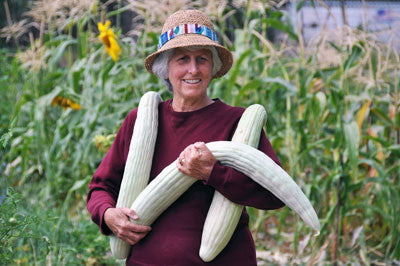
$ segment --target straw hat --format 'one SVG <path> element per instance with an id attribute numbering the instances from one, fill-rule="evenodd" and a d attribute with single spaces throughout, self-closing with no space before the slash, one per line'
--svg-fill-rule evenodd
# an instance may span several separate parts
<path id="1" fill-rule="evenodd" d="M 216 34 L 212 23 L 208 17 L 203 12 L 196 10 L 181 10 L 168 17 L 163 27 L 161 35 L 159 39 L 158 50 L 150 55 L 145 60 L 145 68 L 152 74 L 152 66 L 154 61 L 158 54 L 167 50 L 175 48 L 191 46 L 215 46 L 218 52 L 222 63 L 221 69 L 215 74 L 214 78 L 220 77 L 227 73 L 230 68 L 231 68 L 233 60 L 231 52 L 229 50 L 218 43 Z"/>

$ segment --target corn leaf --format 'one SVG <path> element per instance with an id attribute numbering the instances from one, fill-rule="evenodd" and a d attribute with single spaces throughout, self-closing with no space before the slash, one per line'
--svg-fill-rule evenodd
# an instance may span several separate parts
<path id="1" fill-rule="evenodd" d="M 359 144 L 359 142 L 360 138 L 357 124 L 354 120 L 352 122 L 344 124 L 343 129 L 344 127 L 344 134 L 345 138 L 346 146 L 351 167 L 353 174 L 355 174 L 358 166 Z"/>

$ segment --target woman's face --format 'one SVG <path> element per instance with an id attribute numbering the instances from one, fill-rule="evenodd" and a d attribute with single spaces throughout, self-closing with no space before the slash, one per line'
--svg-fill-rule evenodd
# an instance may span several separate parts
<path id="1" fill-rule="evenodd" d="M 176 48 L 168 64 L 168 76 L 173 88 L 174 97 L 179 97 L 186 99 L 207 97 L 207 88 L 212 78 L 212 54 L 210 50 L 206 49 L 199 49 L 191 51 L 181 48 Z"/>

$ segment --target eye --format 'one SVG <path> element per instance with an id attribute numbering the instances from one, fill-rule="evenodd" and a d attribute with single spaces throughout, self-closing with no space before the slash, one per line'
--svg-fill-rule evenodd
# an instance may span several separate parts
<path id="1" fill-rule="evenodd" d="M 209 59 L 208 58 L 204 56 L 200 56 L 197 60 L 199 61 L 197 62 L 204 63 L 205 63 L 209 61 Z"/>
<path id="2" fill-rule="evenodd" d="M 178 61 L 183 61 L 187 60 L 188 57 L 186 56 L 180 56 L 179 58 L 178 56 Z"/>

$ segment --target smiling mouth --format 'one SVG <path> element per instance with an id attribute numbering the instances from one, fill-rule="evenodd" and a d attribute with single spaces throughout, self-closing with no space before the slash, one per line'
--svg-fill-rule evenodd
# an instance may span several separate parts
<path id="1" fill-rule="evenodd" d="M 201 79 L 184 79 L 183 81 L 186 83 L 191 84 L 195 84 L 200 83 Z"/>

